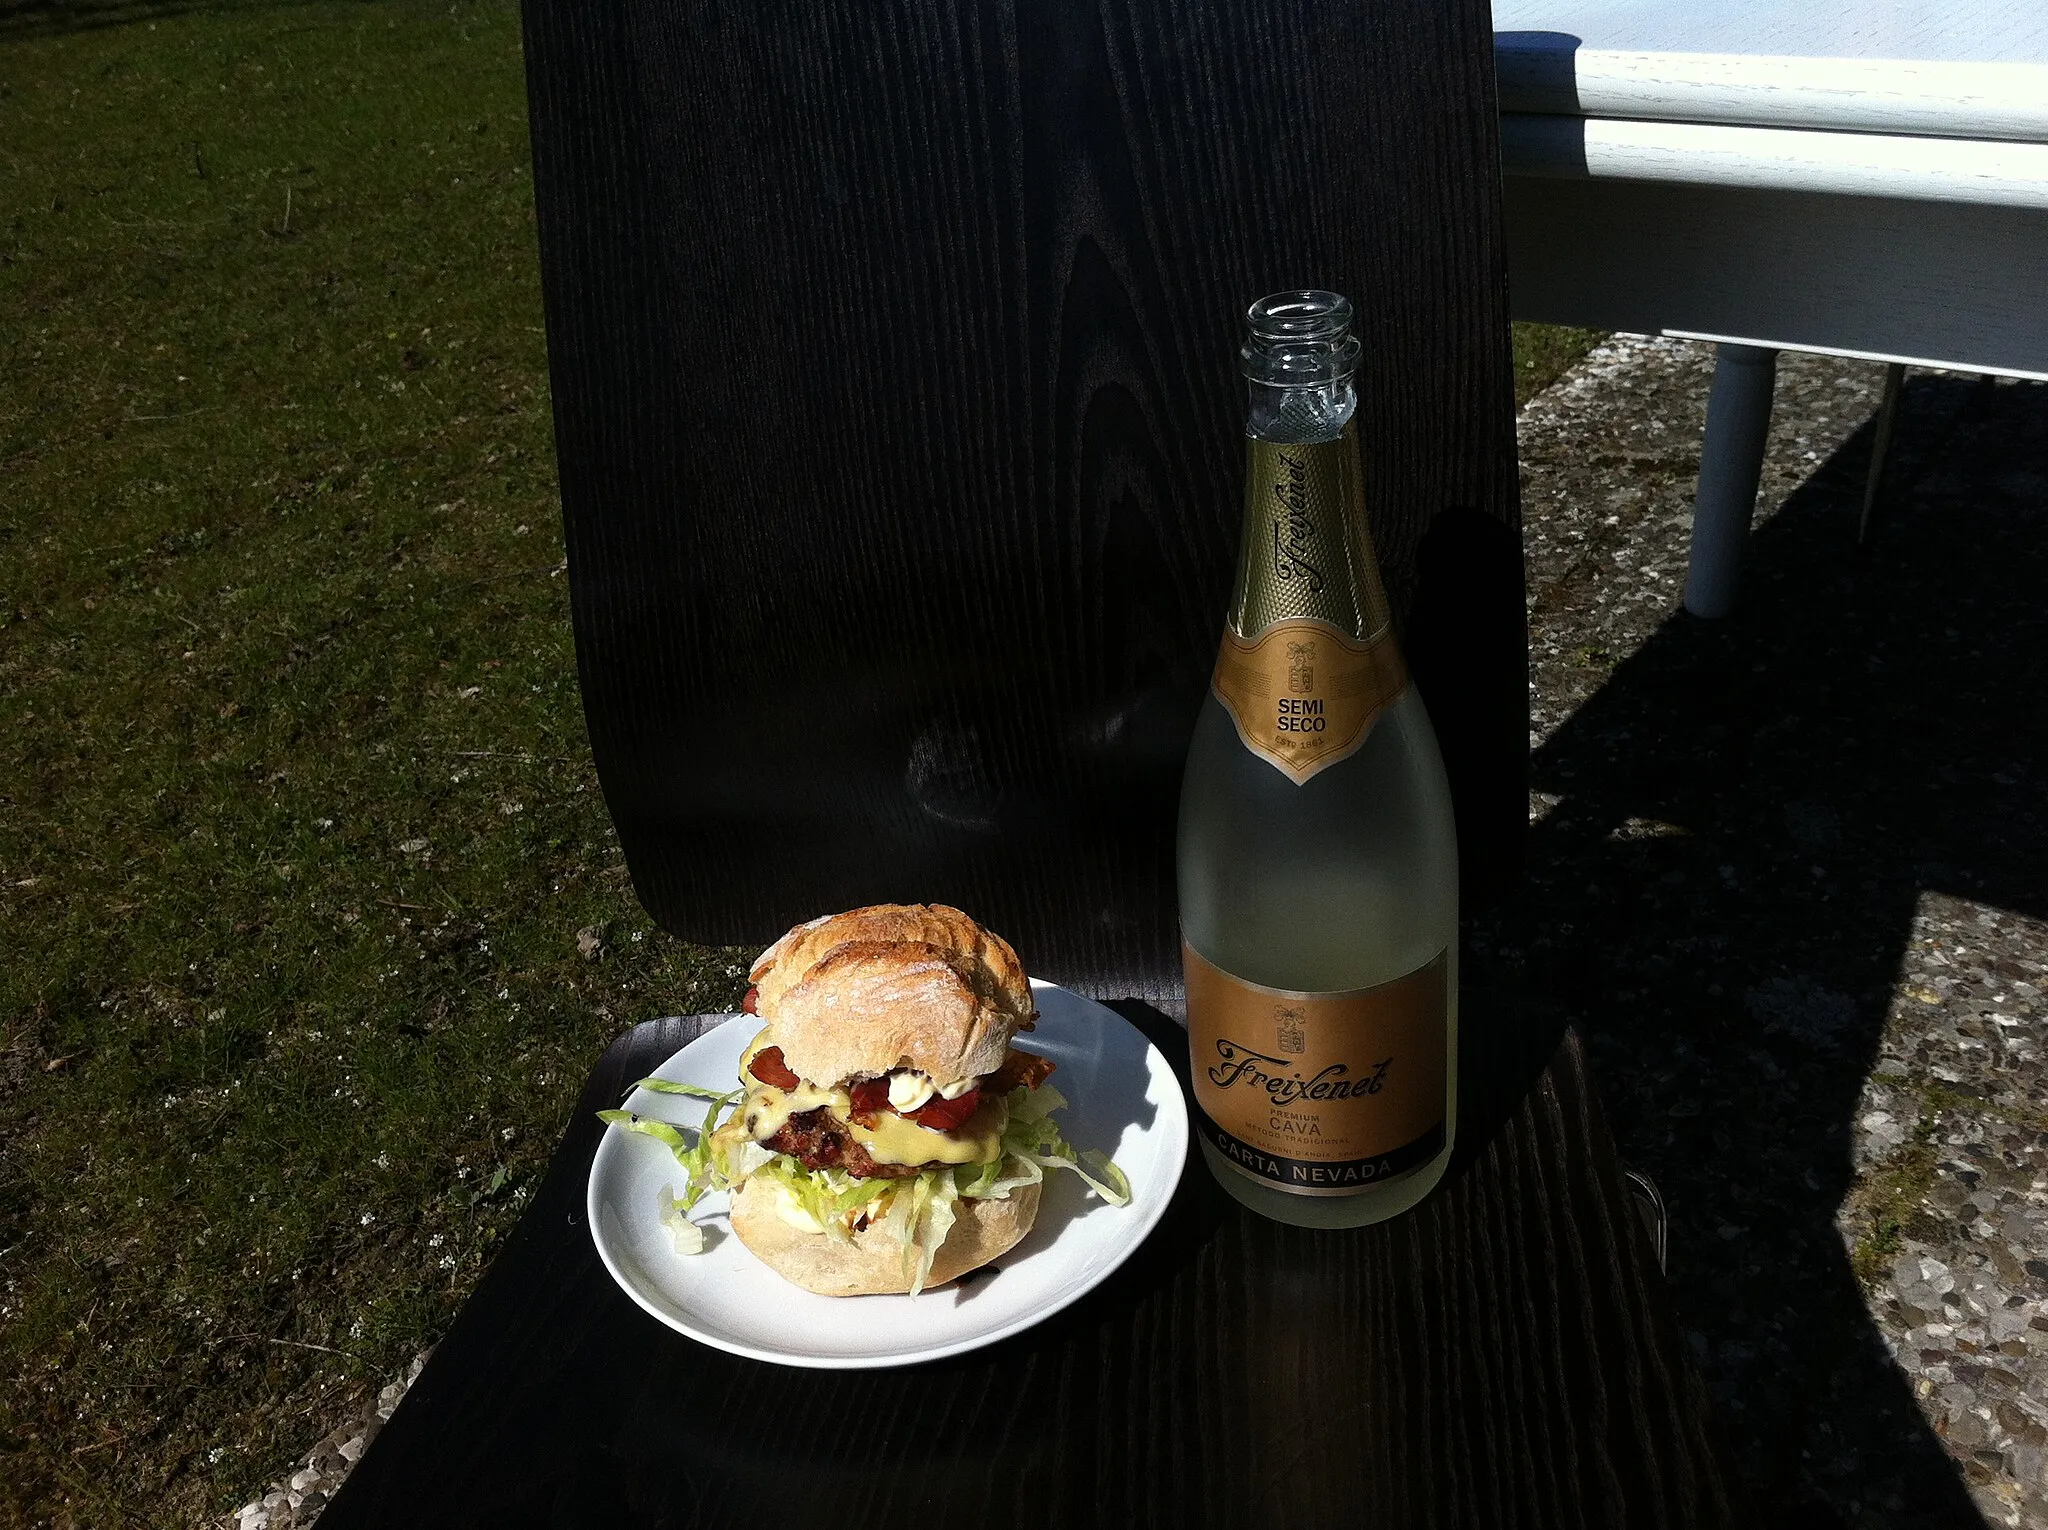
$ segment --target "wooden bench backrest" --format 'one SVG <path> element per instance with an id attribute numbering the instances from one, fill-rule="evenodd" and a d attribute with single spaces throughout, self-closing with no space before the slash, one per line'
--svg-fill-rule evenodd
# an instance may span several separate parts
<path id="1" fill-rule="evenodd" d="M 1513 877 L 1526 824 L 1526 653 L 1489 15 L 1484 0 L 976 4 L 966 0 L 527 0 L 526 21 L 541 251 L 579 666 L 596 763 L 640 899 L 663 926 L 695 941 L 760 943 L 801 917 L 874 900 L 949 900 L 1010 935 L 1034 971 L 1083 987 L 1174 1000 L 1178 984 L 1171 849 L 1181 752 L 1213 658 L 1240 525 L 1243 395 L 1235 357 L 1244 305 L 1265 292 L 1313 284 L 1349 293 L 1362 315 L 1361 427 L 1374 528 L 1414 669 L 1442 739 L 1458 799 L 1469 903 Z"/>

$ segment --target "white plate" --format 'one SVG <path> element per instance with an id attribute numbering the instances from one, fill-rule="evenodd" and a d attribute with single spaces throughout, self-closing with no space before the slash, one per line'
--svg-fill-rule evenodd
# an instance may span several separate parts
<path id="1" fill-rule="evenodd" d="M 988 1274 L 917 1296 L 823 1297 L 787 1283 L 756 1260 L 728 1229 L 724 1195 L 708 1196 L 694 1210 L 710 1245 L 701 1256 L 679 1256 L 657 1214 L 660 1190 L 681 1190 L 682 1174 L 667 1147 L 645 1136 L 608 1129 L 593 1160 L 587 1199 L 592 1236 L 607 1271 L 639 1306 L 677 1331 L 729 1352 L 784 1365 L 844 1369 L 910 1364 L 969 1351 L 1016 1333 L 1069 1305 L 1106 1278 L 1137 1248 L 1164 1213 L 1185 1164 L 1189 1122 L 1182 1092 L 1164 1057 L 1131 1024 L 1108 1009 L 1053 985 L 1033 982 L 1041 1018 L 1022 1044 L 1059 1064 L 1053 1083 L 1070 1103 L 1055 1116 L 1070 1144 L 1108 1151 L 1130 1180 L 1133 1201 L 1121 1209 L 1104 1204 L 1071 1172 L 1049 1172 L 1034 1230 Z M 722 1090 L 734 1087 L 739 1057 L 760 1023 L 742 1015 L 697 1038 L 654 1071 L 659 1078 Z M 637 1089 L 624 1103 L 629 1110 L 696 1129 L 707 1107 L 699 1102 Z"/>

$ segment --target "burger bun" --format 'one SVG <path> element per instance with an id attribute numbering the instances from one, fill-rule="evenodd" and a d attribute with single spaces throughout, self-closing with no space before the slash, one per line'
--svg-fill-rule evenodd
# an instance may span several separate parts
<path id="1" fill-rule="evenodd" d="M 900 1241 L 873 1224 L 843 1242 L 790 1225 L 777 1212 L 777 1187 L 773 1181 L 753 1178 L 734 1188 L 730 1200 L 730 1225 L 743 1244 L 768 1267 L 793 1284 L 822 1295 L 907 1294 L 912 1286 Z M 934 1260 L 924 1289 L 938 1287 L 1005 1254 L 1026 1236 L 1035 1222 L 1042 1188 L 1036 1183 L 1013 1188 L 1004 1199 L 961 1199 L 955 1202 L 956 1218 Z"/>

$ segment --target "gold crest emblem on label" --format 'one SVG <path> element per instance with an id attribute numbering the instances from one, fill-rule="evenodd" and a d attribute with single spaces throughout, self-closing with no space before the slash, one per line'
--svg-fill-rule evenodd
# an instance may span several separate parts
<path id="1" fill-rule="evenodd" d="M 1248 983 L 1216 967 L 1182 942 L 1197 1129 L 1238 1170 L 1275 1188 L 1306 1195 L 1349 1195 L 1428 1162 L 1445 1142 L 1447 967 L 1444 955 L 1402 978 L 1367 990 L 1329 994 L 1296 993 Z"/>
<path id="2" fill-rule="evenodd" d="M 1386 632 L 1360 643 L 1327 622 L 1302 619 L 1277 623 L 1252 640 L 1225 632 L 1212 682 L 1213 691 L 1232 718 L 1242 742 L 1298 784 L 1351 755 L 1363 744 L 1375 719 L 1404 691 L 1408 678 L 1397 648 Z"/>

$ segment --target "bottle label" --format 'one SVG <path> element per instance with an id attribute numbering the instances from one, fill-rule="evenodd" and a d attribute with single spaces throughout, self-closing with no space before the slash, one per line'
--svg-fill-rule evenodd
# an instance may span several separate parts
<path id="1" fill-rule="evenodd" d="M 1429 1161 L 1445 1146 L 1447 967 L 1443 954 L 1415 972 L 1371 989 L 1336 993 L 1295 993 L 1248 983 L 1214 966 L 1182 941 L 1197 1129 L 1236 1168 L 1262 1183 L 1290 1193 L 1330 1196 L 1355 1194 Z"/>
<path id="2" fill-rule="evenodd" d="M 1278 621 L 1250 640 L 1225 631 L 1212 681 L 1212 690 L 1231 717 L 1243 745 L 1299 785 L 1359 750 L 1376 720 L 1406 689 L 1407 671 L 1388 630 L 1360 642 L 1320 619 Z"/>

